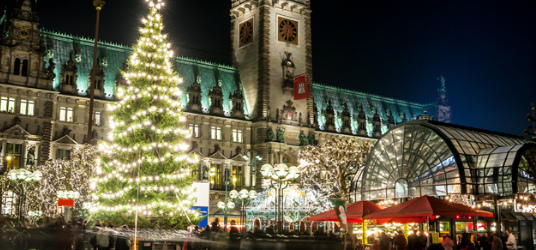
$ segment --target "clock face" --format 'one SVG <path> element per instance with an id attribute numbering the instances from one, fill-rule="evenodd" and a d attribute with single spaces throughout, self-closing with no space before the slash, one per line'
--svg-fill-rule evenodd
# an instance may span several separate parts
<path id="1" fill-rule="evenodd" d="M 278 40 L 294 44 L 298 44 L 298 22 L 296 21 L 279 17 L 278 20 Z"/>
<path id="2" fill-rule="evenodd" d="M 239 29 L 239 46 L 243 46 L 248 44 L 252 42 L 253 40 L 253 19 L 250 19 L 240 24 Z"/>
<path id="3" fill-rule="evenodd" d="M 20 31 L 20 38 L 23 39 L 27 38 L 29 34 L 30 30 L 29 32 L 29 28 L 22 28 Z"/>

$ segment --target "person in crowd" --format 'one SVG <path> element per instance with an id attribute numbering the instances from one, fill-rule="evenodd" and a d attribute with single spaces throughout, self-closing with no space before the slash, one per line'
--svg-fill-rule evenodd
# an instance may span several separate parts
<path id="1" fill-rule="evenodd" d="M 124 236 L 118 236 L 115 242 L 115 250 L 127 250 L 131 249 L 131 247 L 132 243 L 131 243 L 130 239 Z M 128 226 L 126 225 L 124 225 L 120 227 L 120 232 L 125 232 L 128 230 Z"/>
<path id="2" fill-rule="evenodd" d="M 493 240 L 491 246 L 491 250 L 503 250 L 503 242 L 497 234 L 493 234 Z"/>
<path id="3" fill-rule="evenodd" d="M 416 230 L 414 230 L 412 234 L 408 237 L 408 250 L 422 250 L 421 242 Z"/>
<path id="4" fill-rule="evenodd" d="M 453 249 L 455 245 L 451 238 L 450 239 L 450 234 L 449 236 L 448 234 L 444 236 L 443 240 L 442 245 L 445 250 L 453 250 Z"/>
<path id="5" fill-rule="evenodd" d="M 380 250 L 390 250 L 392 246 L 391 242 L 391 238 L 384 232 L 382 232 L 379 238 L 379 246 Z"/>
<path id="6" fill-rule="evenodd" d="M 507 240 L 505 245 L 508 250 L 516 250 L 517 248 L 517 242 L 514 234 L 512 234 L 510 230 L 506 230 Z"/>
<path id="7" fill-rule="evenodd" d="M 74 236 L 74 242 L 75 250 L 83 250 L 84 248 L 84 237 L 85 227 L 83 223 L 78 221 L 75 221 L 74 230 L 73 228 Z"/>
<path id="8" fill-rule="evenodd" d="M 419 232 L 419 238 L 421 246 L 421 249 L 425 250 L 426 249 L 430 246 L 429 241 L 428 233 L 425 231 L 421 231 L 423 232 Z"/>
<path id="9" fill-rule="evenodd" d="M 479 234 L 478 239 L 477 237 L 478 245 L 478 249 L 483 250 L 490 250 L 490 248 L 491 248 L 487 237 L 486 234 L 482 233 L 484 234 Z"/>
<path id="10" fill-rule="evenodd" d="M 372 250 L 380 250 L 379 241 L 380 240 L 374 239 L 374 241 L 372 243 Z"/>
<path id="11" fill-rule="evenodd" d="M 109 250 L 110 246 L 110 236 L 104 227 L 101 227 L 97 233 L 96 237 L 96 241 L 98 248 L 98 250 Z"/>
<path id="12" fill-rule="evenodd" d="M 406 237 L 404 236 L 402 231 L 399 231 L 397 235 L 396 235 L 393 240 L 394 242 L 394 246 L 397 248 L 394 250 L 402 250 L 406 249 L 407 243 Z"/>
<path id="13" fill-rule="evenodd" d="M 363 250 L 362 240 L 361 242 L 361 240 L 357 240 L 356 243 L 355 250 Z"/>
<path id="14" fill-rule="evenodd" d="M 238 234 L 239 232 L 239 231 L 236 225 L 236 221 L 235 220 L 231 220 L 230 234 Z"/>

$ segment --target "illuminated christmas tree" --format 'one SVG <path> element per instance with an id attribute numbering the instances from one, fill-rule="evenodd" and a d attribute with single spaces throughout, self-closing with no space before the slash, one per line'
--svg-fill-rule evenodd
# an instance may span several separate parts
<path id="1" fill-rule="evenodd" d="M 129 86 L 120 86 L 117 91 L 120 101 L 110 106 L 111 114 L 110 125 L 113 130 L 109 135 L 110 143 L 101 143 L 100 147 L 104 152 L 97 170 L 98 177 L 92 180 L 98 190 L 93 194 L 98 205 L 92 209 L 93 218 L 111 222 L 115 225 L 127 224 L 134 225 L 136 220 L 138 227 L 149 228 L 181 229 L 193 223 L 198 212 L 190 210 L 194 202 L 192 180 L 189 174 L 189 167 L 197 161 L 196 157 L 184 153 L 189 147 L 184 141 L 191 133 L 180 124 L 184 119 L 179 100 L 180 91 L 178 87 L 181 81 L 172 67 L 173 52 L 169 50 L 171 45 L 166 42 L 166 35 L 162 33 L 162 17 L 159 11 L 165 4 L 160 0 L 146 0 L 151 12 L 142 20 L 143 26 L 140 30 L 140 37 L 133 47 L 133 52 L 128 62 L 129 67 L 128 72 L 122 72 Z"/>

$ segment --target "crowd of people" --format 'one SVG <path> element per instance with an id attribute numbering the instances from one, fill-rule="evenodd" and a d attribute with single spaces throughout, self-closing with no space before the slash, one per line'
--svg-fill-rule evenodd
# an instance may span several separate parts
<path id="1" fill-rule="evenodd" d="M 501 238 L 497 233 L 489 234 L 478 234 L 475 244 L 471 240 L 471 233 L 462 234 L 459 239 L 453 240 L 450 235 L 444 235 L 440 244 L 432 244 L 432 236 L 424 232 L 414 231 L 406 238 L 400 230 L 395 236 L 391 237 L 384 232 L 376 236 L 372 235 L 367 237 L 369 244 L 372 244 L 372 250 L 517 250 L 517 241 L 514 235 L 507 229 L 506 234 L 507 238 Z M 355 250 L 365 250 L 362 242 L 358 240 L 355 247 Z"/>

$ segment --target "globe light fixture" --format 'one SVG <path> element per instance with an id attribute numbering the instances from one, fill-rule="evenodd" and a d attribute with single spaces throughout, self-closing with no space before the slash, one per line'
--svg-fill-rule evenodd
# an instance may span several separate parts
<path id="1" fill-rule="evenodd" d="M 238 191 L 234 190 L 231 190 L 229 194 L 230 198 L 235 199 L 239 196 L 239 195 Z"/>
<path id="2" fill-rule="evenodd" d="M 273 169 L 271 165 L 269 164 L 264 164 L 261 168 L 261 172 L 262 176 L 266 178 L 266 177 L 270 177 L 272 176 L 271 172 L 273 172 Z"/>

